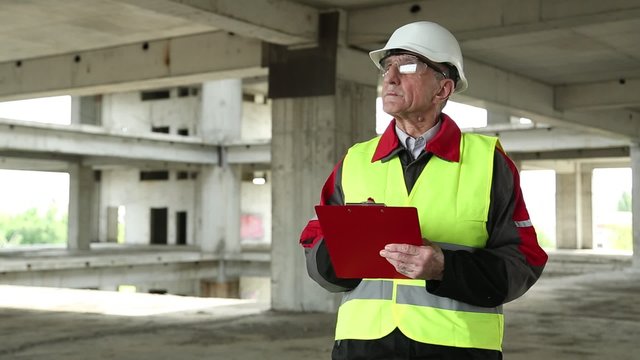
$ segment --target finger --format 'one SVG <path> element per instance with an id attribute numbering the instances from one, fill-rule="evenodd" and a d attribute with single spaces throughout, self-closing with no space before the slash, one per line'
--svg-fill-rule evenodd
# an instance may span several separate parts
<path id="1" fill-rule="evenodd" d="M 391 243 L 393 244 L 388 244 L 385 246 L 385 250 L 395 252 L 402 253 L 410 255 L 417 255 L 419 251 L 419 248 L 415 246 L 407 244 L 401 244 Z"/>
<path id="2" fill-rule="evenodd" d="M 405 253 L 389 251 L 385 249 L 380 251 L 380 256 L 384 257 L 388 260 L 392 260 L 396 262 L 409 262 L 411 257 L 411 256 Z"/>
<path id="3" fill-rule="evenodd" d="M 385 248 L 389 247 L 391 251 L 399 252 L 404 253 L 409 253 L 411 250 L 411 245 L 405 244 L 388 244 Z"/>

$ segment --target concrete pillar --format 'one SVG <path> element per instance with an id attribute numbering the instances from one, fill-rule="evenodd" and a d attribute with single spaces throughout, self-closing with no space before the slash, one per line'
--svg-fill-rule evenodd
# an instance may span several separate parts
<path id="1" fill-rule="evenodd" d="M 578 248 L 577 205 L 577 182 L 575 173 L 564 173 L 556 172 L 556 244 L 558 249 L 574 249 Z"/>
<path id="2" fill-rule="evenodd" d="M 640 144 L 634 143 L 630 147 L 630 153 L 632 173 L 632 225 L 633 247 L 633 266 L 640 269 L 640 201 L 637 199 L 640 199 Z"/>
<path id="3" fill-rule="evenodd" d="M 240 252 L 240 201 L 241 175 L 239 166 L 232 166 L 227 163 L 224 148 L 221 147 L 218 166 L 204 166 L 199 177 L 198 196 L 198 211 L 199 217 L 196 228 L 196 237 L 199 241 L 202 251 L 215 253 L 221 255 Z M 201 108 L 200 135 L 206 142 L 219 144 L 240 139 L 241 130 L 242 108 L 242 83 L 239 78 L 205 83 L 202 85 L 201 100 Z M 230 287 L 237 285 L 238 279 L 227 279 L 224 275 L 224 264 L 222 263 L 218 278 L 211 281 L 223 285 L 231 281 Z"/>
<path id="4" fill-rule="evenodd" d="M 272 277 L 272 307 L 277 310 L 334 311 L 338 303 L 336 296 L 329 293 L 310 280 L 307 274 L 303 251 L 298 242 L 301 230 L 314 215 L 313 206 L 319 203 L 320 191 L 327 177 L 352 143 L 373 137 L 375 132 L 375 106 L 376 90 L 374 86 L 360 85 L 352 82 L 337 80 L 335 95 L 327 96 L 275 99 L 272 104 L 272 198 L 273 224 L 271 273 Z"/>
<path id="5" fill-rule="evenodd" d="M 240 252 L 240 169 L 236 166 L 207 166 L 202 168 L 199 178 L 199 213 L 198 236 L 203 252 L 210 252 L 219 254 Z"/>
<path id="6" fill-rule="evenodd" d="M 109 206 L 106 208 L 107 216 L 106 215 L 107 222 L 106 241 L 112 243 L 117 243 L 118 239 L 118 206 Z"/>
<path id="7" fill-rule="evenodd" d="M 72 97 L 71 106 L 71 124 L 80 124 L 101 125 L 102 121 L 102 95 L 96 95 L 94 96 L 76 96 Z"/>
<path id="8" fill-rule="evenodd" d="M 585 249 L 593 249 L 593 239 L 592 198 L 592 176 L 593 172 L 591 167 L 583 167 L 580 172 L 580 205 L 581 209 L 580 224 L 581 231 L 580 242 L 580 248 Z"/>
<path id="9" fill-rule="evenodd" d="M 272 100 L 272 196 L 271 307 L 276 310 L 311 311 L 333 311 L 337 308 L 339 297 L 326 291 L 309 279 L 306 269 L 303 250 L 299 243 L 300 232 L 309 220 L 315 216 L 313 205 L 318 204 L 322 186 L 336 164 L 344 155 L 348 147 L 355 142 L 369 139 L 375 135 L 375 107 L 377 79 L 377 71 L 366 55 L 338 46 L 340 39 L 340 24 L 345 25 L 347 20 L 337 12 L 326 12 L 319 17 L 318 47 L 294 49 L 269 44 L 264 55 L 269 67 L 269 96 Z"/>
<path id="10" fill-rule="evenodd" d="M 69 170 L 70 179 L 69 184 L 68 234 L 68 240 L 67 247 L 71 250 L 89 250 L 92 237 L 96 235 L 92 233 L 92 224 L 95 224 L 97 217 L 94 204 L 96 197 L 94 174 L 91 168 L 77 164 L 71 164 Z"/>
<path id="11" fill-rule="evenodd" d="M 239 139 L 241 132 L 242 106 L 242 79 L 227 79 L 225 80 L 202 83 L 201 100 L 201 111 L 200 136 L 208 142 L 217 143 Z"/>

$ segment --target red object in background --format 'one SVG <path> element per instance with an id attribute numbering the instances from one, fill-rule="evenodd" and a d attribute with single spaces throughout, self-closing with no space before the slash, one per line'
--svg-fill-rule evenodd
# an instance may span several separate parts
<path id="1" fill-rule="evenodd" d="M 264 226 L 263 222 L 262 215 L 256 214 L 241 214 L 241 224 L 240 235 L 242 240 L 260 240 L 264 239 Z"/>

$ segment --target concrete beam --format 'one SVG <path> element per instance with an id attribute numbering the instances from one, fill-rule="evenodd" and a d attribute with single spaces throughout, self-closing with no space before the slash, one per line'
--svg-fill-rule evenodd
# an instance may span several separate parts
<path id="1" fill-rule="evenodd" d="M 182 249 L 169 246 L 165 249 L 155 249 L 151 247 L 131 247 L 120 244 L 121 250 L 108 247 L 102 248 L 93 244 L 99 248 L 88 251 L 77 251 L 72 255 L 63 250 L 47 250 L 48 255 L 41 255 L 36 252 L 23 252 L 4 258 L 0 266 L 0 283 L 40 286 L 67 287 L 90 287 L 116 285 L 127 283 L 144 283 L 209 279 L 216 279 L 222 270 L 227 277 L 254 276 L 268 277 L 270 273 L 270 254 L 230 254 L 216 255 L 205 253 L 188 246 Z M 120 251 L 125 248 L 128 252 Z"/>
<path id="2" fill-rule="evenodd" d="M 68 172 L 70 163 L 76 163 L 81 159 L 78 157 L 57 157 L 49 156 L 45 159 L 43 158 L 43 154 L 29 153 L 18 151 L 0 151 L 0 168 L 3 169 L 14 170 L 35 171 L 58 172 Z"/>
<path id="3" fill-rule="evenodd" d="M 158 171 L 162 170 L 171 171 L 177 171 L 196 172 L 201 169 L 201 164 L 187 163 L 181 163 L 158 160 L 126 159 L 122 158 L 98 156 L 84 156 L 81 161 L 81 165 L 90 167 L 96 170 L 113 170 L 134 169 L 142 171 Z M 217 152 L 212 155 L 213 156 L 217 156 Z"/>
<path id="4" fill-rule="evenodd" d="M 336 72 L 339 79 L 356 82 L 355 83 L 373 86 L 378 86 L 379 74 L 377 69 L 370 59 L 366 52 L 354 50 L 343 46 L 338 46 L 337 53 Z"/>
<path id="5" fill-rule="evenodd" d="M 620 79 L 620 80 L 597 83 L 559 86 L 555 87 L 555 107 L 559 110 L 580 110 L 603 109 L 640 106 L 640 79 Z"/>
<path id="6" fill-rule="evenodd" d="M 531 152 L 508 152 L 510 158 L 511 158 L 515 161 L 538 160 L 549 160 L 572 159 L 614 158 L 628 157 L 630 153 L 628 145 L 627 147 L 603 148 L 581 149 L 582 148 L 547 151 Z"/>
<path id="7" fill-rule="evenodd" d="M 9 100 L 58 95 L 88 95 L 192 84 L 214 79 L 251 77 L 267 74 L 267 69 L 262 67 L 261 61 L 262 47 L 261 41 L 228 34 L 224 32 L 212 32 L 196 35 L 145 42 L 82 52 L 10 62 L 0 63 L 0 100 Z"/>
<path id="8" fill-rule="evenodd" d="M 589 131 L 594 131 L 611 136 L 622 137 L 629 139 L 640 139 L 640 113 L 632 111 L 616 110 L 597 112 L 559 111 L 554 106 L 554 88 L 549 85 L 466 58 L 465 63 L 465 72 L 470 81 L 470 85 L 467 91 L 451 98 L 455 101 L 483 106 L 497 106 L 511 109 L 513 114 L 533 119 L 536 122 L 552 124 L 568 125 Z"/>
<path id="9" fill-rule="evenodd" d="M 230 164 L 245 164 L 258 163 L 271 164 L 271 144 L 268 140 L 263 142 L 240 143 L 234 144 L 226 144 L 222 147 L 226 150 L 226 161 Z"/>
<path id="10" fill-rule="evenodd" d="M 176 135 L 156 134 L 141 135 L 119 134 L 114 134 L 97 127 L 86 125 L 70 126 L 2 121 L 0 125 L 0 152 L 7 151 L 17 153 L 24 151 L 30 154 L 42 154 L 43 158 L 51 158 L 52 154 L 58 158 L 85 156 L 94 156 L 121 159 L 159 161 L 201 164 L 216 164 L 218 160 L 218 145 L 204 144 L 198 139 L 190 139 Z"/>
<path id="11" fill-rule="evenodd" d="M 102 128 L 88 125 L 72 125 L 68 126 L 36 123 L 0 119 L 0 167 L 23 170 L 62 171 L 69 171 L 68 164 L 73 161 L 95 168 L 111 168 L 121 166 L 135 167 L 142 170 L 155 169 L 164 169 L 194 171 L 201 165 L 215 165 L 219 163 L 219 153 L 221 149 L 226 155 L 226 162 L 230 164 L 269 164 L 271 160 L 271 145 L 269 141 L 260 141 L 238 142 L 221 145 L 204 143 L 200 138 L 151 133 L 142 135 L 120 134 L 108 131 Z"/>
<path id="12" fill-rule="evenodd" d="M 526 0 L 514 1 L 492 0 L 424 0 L 400 4 L 350 11 L 348 41 L 353 45 L 384 43 L 393 30 L 403 24 L 424 19 L 427 15 L 429 20 L 442 24 L 452 31 L 459 41 L 480 39 L 575 27 L 637 18 L 640 14 L 640 3 L 634 0 L 620 0 L 605 2 L 597 0 Z"/>
<path id="13" fill-rule="evenodd" d="M 201 24 L 207 25 L 240 35 L 282 45 L 314 44 L 317 40 L 318 22 L 318 10 L 292 1 L 281 0 L 277 1 L 269 0 L 220 0 L 214 1 L 192 0 L 118 0 L 126 3 L 170 16 L 180 17 Z"/>
<path id="14" fill-rule="evenodd" d="M 629 141 L 621 138 L 606 137 L 572 129 L 557 127 L 550 127 L 546 128 L 539 128 L 523 129 L 511 131 L 491 131 L 488 129 L 475 129 L 474 132 L 483 134 L 499 136 L 501 143 L 506 151 L 510 154 L 514 152 L 545 152 L 557 150 L 582 149 L 586 150 L 613 147 L 623 147 L 629 145 Z"/>

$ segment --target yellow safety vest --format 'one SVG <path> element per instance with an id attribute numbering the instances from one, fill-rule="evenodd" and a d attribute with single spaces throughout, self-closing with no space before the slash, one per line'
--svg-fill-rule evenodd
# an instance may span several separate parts
<path id="1" fill-rule="evenodd" d="M 460 145 L 460 162 L 450 162 L 433 155 L 408 195 L 404 180 L 402 166 L 397 156 L 386 162 L 370 162 L 381 137 L 352 146 L 344 160 L 342 170 L 342 184 L 346 203 L 359 203 L 371 198 L 388 206 L 412 206 L 417 208 L 423 237 L 438 243 L 444 248 L 471 250 L 485 247 L 488 236 L 486 225 L 489 208 L 494 155 L 497 138 L 473 134 L 463 134 Z M 494 308 L 481 307 L 430 294 L 426 289 L 424 280 L 396 279 L 364 279 L 355 289 L 344 294 L 338 313 L 335 339 L 377 339 L 385 336 L 397 327 L 409 338 L 420 342 L 447 346 L 501 350 L 504 324 L 501 306 Z"/>

